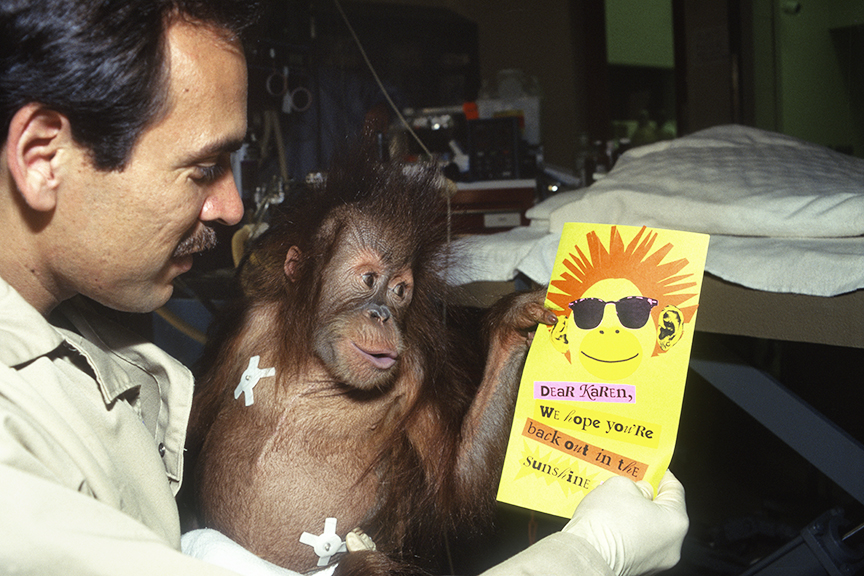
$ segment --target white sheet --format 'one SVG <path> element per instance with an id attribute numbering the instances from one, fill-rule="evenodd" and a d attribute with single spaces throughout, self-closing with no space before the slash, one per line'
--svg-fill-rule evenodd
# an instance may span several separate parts
<path id="1" fill-rule="evenodd" d="M 448 281 L 457 285 L 477 281 L 506 281 L 514 278 L 519 271 L 520 263 L 533 259 L 530 255 L 536 242 L 549 234 L 548 227 L 518 227 L 508 231 L 494 234 L 470 236 L 459 239 L 454 242 L 455 258 L 448 270 Z M 543 283 L 548 282 L 548 278 Z"/>
<path id="2" fill-rule="evenodd" d="M 720 126 L 675 140 L 637 148 L 624 155 L 606 178 L 588 188 L 559 194 L 527 211 L 533 226 L 479 239 L 461 239 L 463 252 L 471 255 L 468 280 L 472 269 L 483 270 L 485 280 L 510 280 L 519 271 L 541 284 L 548 283 L 562 225 L 569 221 L 637 225 L 711 233 L 706 270 L 719 277 L 758 290 L 830 296 L 864 288 L 864 161 L 795 138 L 740 126 Z M 547 232 L 538 236 L 538 228 Z"/>

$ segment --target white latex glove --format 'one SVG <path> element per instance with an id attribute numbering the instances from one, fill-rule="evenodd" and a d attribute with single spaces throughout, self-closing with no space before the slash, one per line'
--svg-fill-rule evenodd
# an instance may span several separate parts
<path id="1" fill-rule="evenodd" d="M 617 576 L 634 576 L 638 574 L 651 574 L 671 568 L 679 561 L 683 539 L 689 527 L 684 495 L 684 489 L 680 482 L 667 470 L 660 482 L 657 497 L 652 500 L 653 489 L 647 481 L 634 482 L 627 478 L 616 476 L 609 479 L 589 493 L 578 505 L 573 517 L 563 530 L 584 538 L 604 557 Z"/>

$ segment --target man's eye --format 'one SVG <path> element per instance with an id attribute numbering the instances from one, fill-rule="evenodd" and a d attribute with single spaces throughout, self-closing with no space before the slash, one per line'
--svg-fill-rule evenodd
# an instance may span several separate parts
<path id="1" fill-rule="evenodd" d="M 206 185 L 217 181 L 226 173 L 227 169 L 225 164 L 220 163 L 215 165 L 200 166 L 196 167 L 196 174 L 192 178 L 193 181 L 200 185 Z"/>

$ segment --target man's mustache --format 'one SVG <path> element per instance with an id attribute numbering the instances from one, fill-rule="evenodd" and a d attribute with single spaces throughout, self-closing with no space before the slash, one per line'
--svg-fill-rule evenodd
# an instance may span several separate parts
<path id="1" fill-rule="evenodd" d="M 174 252 L 173 257 L 175 258 L 190 255 L 214 248 L 217 243 L 217 239 L 216 232 L 212 228 L 205 226 L 200 232 L 184 239 L 179 243 Z"/>

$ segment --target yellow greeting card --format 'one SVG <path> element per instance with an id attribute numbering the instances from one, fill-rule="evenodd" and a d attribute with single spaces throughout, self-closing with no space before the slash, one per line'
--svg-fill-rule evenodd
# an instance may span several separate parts
<path id="1" fill-rule="evenodd" d="M 555 327 L 540 326 L 532 343 L 523 373 L 497 497 L 499 501 L 563 517 L 571 517 L 579 501 L 599 483 L 615 474 L 650 482 L 656 489 L 671 459 L 675 443 L 709 236 L 686 232 L 624 226 L 568 223 L 564 226 L 545 303 L 559 316 Z"/>

